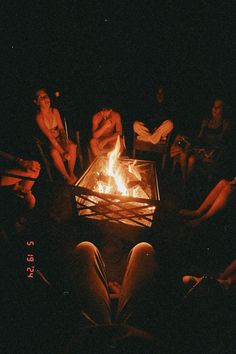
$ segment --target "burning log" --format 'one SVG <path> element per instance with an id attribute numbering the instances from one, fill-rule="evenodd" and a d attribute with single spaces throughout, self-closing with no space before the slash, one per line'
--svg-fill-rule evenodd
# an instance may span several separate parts
<path id="1" fill-rule="evenodd" d="M 114 149 L 107 157 L 101 156 L 96 159 L 77 183 L 78 189 L 78 195 L 76 195 L 76 200 L 78 212 L 80 216 L 129 224 L 138 226 L 151 227 L 153 216 L 157 205 L 157 201 L 160 200 L 156 174 L 155 163 L 151 161 L 144 161 L 128 159 L 119 159 L 119 138 Z"/>

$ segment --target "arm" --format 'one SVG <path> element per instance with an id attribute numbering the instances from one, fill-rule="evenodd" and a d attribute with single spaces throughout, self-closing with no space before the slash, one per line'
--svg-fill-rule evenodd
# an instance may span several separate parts
<path id="1" fill-rule="evenodd" d="M 46 126 L 43 120 L 43 118 L 41 114 L 39 112 L 36 117 L 36 122 L 39 128 L 42 132 L 48 139 L 54 148 L 56 148 L 61 155 L 62 153 L 63 155 L 64 151 L 53 135 L 52 135 L 50 131 Z M 59 128 L 60 130 L 60 125 Z"/>
<path id="2" fill-rule="evenodd" d="M 98 118 L 100 118 L 98 114 L 95 114 L 92 119 L 92 128 L 93 138 L 99 138 L 103 135 L 107 128 L 109 128 L 111 125 L 111 121 L 109 120 L 105 121 L 103 125 L 99 128 L 99 124 L 101 120 Z"/>
<path id="3" fill-rule="evenodd" d="M 17 163 L 17 159 L 19 159 L 14 156 L 10 154 L 3 151 L 0 151 L 0 157 L 1 157 L 6 160 L 12 161 L 16 161 Z"/>
<path id="4" fill-rule="evenodd" d="M 1 151 L 0 152 L 0 156 L 7 160 L 14 162 L 15 162 L 21 167 L 26 170 L 29 170 L 36 171 L 40 169 L 40 164 L 36 161 L 27 160 L 23 160 L 23 159 L 19 157 L 15 157 L 15 156 L 5 152 Z"/>
<path id="5" fill-rule="evenodd" d="M 53 108 L 53 113 L 56 117 L 58 127 L 60 135 L 60 140 L 62 143 L 63 148 L 64 148 L 66 144 L 67 146 L 67 138 L 64 126 L 62 122 L 62 121 L 59 111 L 55 108 Z"/>
<path id="6" fill-rule="evenodd" d="M 100 143 L 100 147 L 102 148 L 107 144 L 111 142 L 116 141 L 116 140 L 118 136 L 122 136 L 122 125 L 120 115 L 119 113 L 113 112 L 113 113 L 115 116 L 115 133 L 114 133 L 108 137 L 104 138 Z"/>

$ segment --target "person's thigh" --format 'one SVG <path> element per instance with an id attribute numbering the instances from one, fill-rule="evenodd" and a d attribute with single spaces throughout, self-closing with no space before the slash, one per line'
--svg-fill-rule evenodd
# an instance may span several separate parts
<path id="1" fill-rule="evenodd" d="M 156 315 L 157 303 L 157 296 L 156 292 L 157 288 L 157 278 L 158 268 L 155 251 L 151 245 L 145 242 L 142 242 L 134 247 L 131 251 L 129 256 L 127 268 L 122 285 L 118 306 L 117 317 L 117 321 L 120 323 L 125 323 L 136 326 L 146 330 L 153 322 Z"/>
<path id="2" fill-rule="evenodd" d="M 87 242 L 82 242 L 76 246 L 71 256 L 71 261 L 68 270 L 68 278 L 71 289 L 72 298 L 78 306 L 77 310 L 82 317 L 89 324 L 107 324 L 111 323 L 110 299 L 109 295 L 104 263 L 98 250 L 92 243 L 85 241 Z"/>

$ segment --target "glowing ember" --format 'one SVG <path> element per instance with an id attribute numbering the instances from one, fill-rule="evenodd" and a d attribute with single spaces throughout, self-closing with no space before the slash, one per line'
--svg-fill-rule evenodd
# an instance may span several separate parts
<path id="1" fill-rule="evenodd" d="M 95 159 L 80 179 L 76 183 L 75 196 L 76 204 L 79 216 L 91 219 L 100 220 L 104 220 L 115 223 L 118 223 L 141 227 L 151 227 L 154 215 L 156 211 L 160 197 L 155 162 L 142 160 L 135 160 L 127 158 L 119 158 L 120 152 L 120 139 L 118 136 L 115 148 L 106 156 L 100 156 Z"/>

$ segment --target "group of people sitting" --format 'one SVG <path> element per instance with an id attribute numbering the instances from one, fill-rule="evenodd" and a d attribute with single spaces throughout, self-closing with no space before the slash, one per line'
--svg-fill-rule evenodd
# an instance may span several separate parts
<path id="1" fill-rule="evenodd" d="M 179 159 L 183 179 L 184 183 L 188 179 L 192 172 L 196 163 L 202 163 L 208 165 L 218 159 L 219 155 L 222 151 L 230 129 L 230 121 L 224 116 L 224 101 L 220 98 L 215 98 L 208 118 L 203 119 L 199 132 L 196 137 L 195 141 L 191 143 L 186 136 L 179 134 L 172 138 L 172 143 L 170 149 L 170 157 Z M 35 94 L 34 102 L 37 108 L 35 119 L 36 123 L 46 140 L 53 163 L 68 184 L 74 184 L 77 179 L 74 171 L 75 167 L 77 145 L 68 137 L 68 133 L 65 129 L 58 108 L 52 107 L 50 98 L 45 89 L 38 89 Z M 148 114 L 142 118 L 133 122 L 133 133 L 137 135 L 137 139 L 153 144 L 157 144 L 162 140 L 166 140 L 167 136 L 174 130 L 175 119 L 173 109 L 168 105 L 164 88 L 161 84 L 155 91 L 155 101 Z M 92 136 L 89 142 L 90 151 L 94 158 L 102 154 L 106 154 L 114 148 L 118 135 L 120 138 L 120 154 L 124 152 L 125 146 L 121 117 L 119 113 L 108 107 L 104 107 L 92 116 Z M 10 161 L 14 165 L 2 167 L 1 171 L 5 170 L 5 174 L 1 178 L 1 186 L 6 185 L 13 184 L 15 189 L 19 188 L 18 180 L 23 176 L 21 192 L 30 203 L 30 207 L 34 206 L 32 191 L 32 187 L 35 181 L 38 176 L 40 167 L 38 162 L 34 161 L 29 161 L 25 162 L 20 158 L 15 159 L 5 152 L 1 157 L 5 160 Z M 228 185 L 233 186 L 235 181 L 230 181 Z M 18 163 L 18 170 L 15 169 L 14 163 Z M 10 176 L 9 173 L 15 175 L 15 177 Z M 204 219 L 201 215 L 200 222 Z M 197 224 L 196 220 L 191 224 Z M 9 168 L 14 170 L 9 172 Z"/>
<path id="2" fill-rule="evenodd" d="M 158 325 L 159 308 L 156 303 L 157 295 L 156 289 L 160 288 L 158 259 L 154 247 L 147 243 L 140 243 L 133 248 L 129 254 L 127 267 L 122 284 L 107 282 L 105 267 L 101 255 L 96 247 L 91 242 L 81 242 L 74 249 L 69 267 L 71 293 L 78 306 L 75 310 L 78 314 L 79 334 L 76 340 L 76 350 L 87 348 L 87 352 L 93 352 L 95 344 L 101 346 L 103 351 L 118 352 L 124 348 L 128 350 L 136 348 L 137 352 L 155 353 L 162 350 L 162 344 L 156 340 L 155 332 Z M 49 151 L 55 166 L 68 184 L 73 185 L 78 177 L 74 173 L 77 145 L 70 140 L 64 127 L 58 109 L 51 107 L 51 101 L 45 89 L 39 89 L 36 93 L 34 101 L 37 107 L 37 111 L 35 119 L 39 128 L 47 139 Z M 213 104 L 210 117 L 203 120 L 197 139 L 194 145 L 187 141 L 185 145 L 178 143 L 185 141 L 185 137 L 177 135 L 173 142 L 170 151 L 171 156 L 178 156 L 184 180 L 189 177 L 195 164 L 200 158 L 203 163 L 207 159 L 206 152 L 216 148 L 221 148 L 229 128 L 229 122 L 223 115 L 223 100 L 216 98 Z M 0 150 L 0 157 L 4 163 L 1 167 L 0 186 L 4 188 L 10 187 L 16 194 L 24 199 L 28 209 L 34 208 L 36 200 L 32 192 L 32 188 L 40 173 L 40 164 L 36 161 L 25 160 Z M 92 117 L 92 137 L 89 144 L 93 157 L 106 154 L 114 148 L 118 136 L 121 137 L 121 154 L 125 148 L 120 114 L 108 107 L 104 107 Z M 157 145 L 161 140 L 165 140 L 174 128 L 174 118 L 164 99 L 164 87 L 158 87 L 156 94 L 156 104 L 150 115 L 133 123 L 133 131 L 137 134 L 138 139 Z M 190 225 L 194 227 L 201 224 L 215 216 L 227 207 L 235 197 L 236 178 L 231 180 L 221 179 L 210 192 L 201 205 L 195 210 L 180 209 L 179 214 Z M 216 282 L 227 289 L 236 282 L 236 263 L 234 259 L 223 272 L 216 276 Z M 119 297 L 115 321 L 111 313 L 110 290 Z M 204 278 L 188 275 L 183 278 L 183 282 L 199 283 Z M 204 143 L 204 154 L 199 153 L 200 146 Z M 73 348 L 68 348 L 68 352 L 73 352 Z"/>

